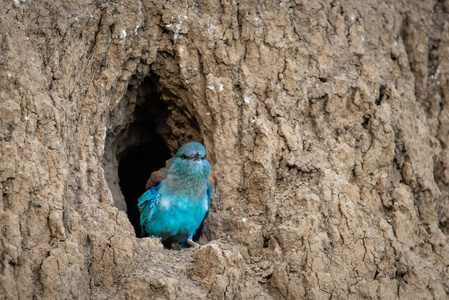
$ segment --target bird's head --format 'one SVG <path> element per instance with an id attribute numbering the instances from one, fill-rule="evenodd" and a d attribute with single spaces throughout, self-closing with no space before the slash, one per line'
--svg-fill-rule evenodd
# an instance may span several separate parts
<path id="1" fill-rule="evenodd" d="M 202 180 L 207 180 L 209 176 L 210 172 L 210 165 L 206 158 L 206 152 L 205 148 L 202 144 L 195 142 L 189 142 L 181 147 L 176 154 L 173 163 L 173 171 L 183 176 L 191 176 L 195 177 L 202 178 Z"/>
<path id="2" fill-rule="evenodd" d="M 176 154 L 176 158 L 179 158 L 185 161 L 189 161 L 191 162 L 196 161 L 200 161 L 205 160 L 205 157 L 206 153 L 205 148 L 202 144 L 195 142 L 189 142 L 180 148 Z"/>

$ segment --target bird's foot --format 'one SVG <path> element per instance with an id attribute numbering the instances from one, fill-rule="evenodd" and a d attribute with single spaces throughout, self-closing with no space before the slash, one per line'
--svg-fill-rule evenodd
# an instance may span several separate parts
<path id="1" fill-rule="evenodd" d="M 199 249 L 201 245 L 195 242 L 191 239 L 188 239 L 187 242 L 189 245 L 194 246 L 197 251 Z"/>

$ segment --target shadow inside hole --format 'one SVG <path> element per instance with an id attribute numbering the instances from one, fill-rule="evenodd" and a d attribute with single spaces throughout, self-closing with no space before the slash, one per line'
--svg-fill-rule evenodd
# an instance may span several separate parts
<path id="1" fill-rule="evenodd" d="M 166 160 L 171 157 L 170 152 L 163 137 L 170 131 L 166 122 L 168 115 L 168 110 L 157 91 L 155 83 L 147 78 L 138 89 L 137 92 L 136 104 L 134 108 L 132 122 L 126 126 L 118 136 L 116 155 L 118 163 L 118 167 L 117 174 L 119 179 L 118 183 L 126 203 L 128 217 L 134 228 L 137 237 L 142 237 L 140 222 L 140 216 L 137 204 L 140 197 L 145 191 L 145 185 L 152 172 L 164 167 Z"/>
<path id="2" fill-rule="evenodd" d="M 134 228 L 137 237 L 142 237 L 140 222 L 140 216 L 137 204 L 137 200 L 145 191 L 145 185 L 152 172 L 160 168 L 165 166 L 165 161 L 170 157 L 168 149 L 162 139 L 157 135 L 152 142 L 143 143 L 134 148 L 125 151 L 119 160 L 118 175 L 120 179 L 120 187 L 126 201 L 128 217 Z"/>

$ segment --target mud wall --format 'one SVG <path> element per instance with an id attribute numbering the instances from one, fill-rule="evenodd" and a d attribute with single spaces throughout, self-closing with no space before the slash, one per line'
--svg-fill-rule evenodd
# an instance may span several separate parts
<path id="1" fill-rule="evenodd" d="M 0 8 L 0 232 L 0 299 L 120 299 L 137 298 L 250 299 L 414 299 L 447 299 L 449 292 L 449 153 L 448 148 L 449 118 L 449 1 L 184 1 L 16 1 L 4 1 Z M 199 251 L 165 251 L 157 240 L 136 238 L 118 182 L 118 154 L 125 148 L 143 141 L 140 137 L 121 139 L 136 119 L 136 108 L 158 102 L 163 104 L 164 119 L 156 122 L 154 131 L 172 153 L 187 140 L 204 142 L 212 168 L 211 181 L 214 197 L 202 247 Z M 151 93 L 157 100 L 146 99 Z"/>

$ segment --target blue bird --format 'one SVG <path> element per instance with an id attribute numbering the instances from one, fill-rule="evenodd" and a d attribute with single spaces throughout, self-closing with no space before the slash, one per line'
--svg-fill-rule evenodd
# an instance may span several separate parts
<path id="1" fill-rule="evenodd" d="M 167 161 L 167 167 L 163 174 L 161 182 L 144 193 L 138 200 L 138 206 L 140 213 L 140 223 L 143 231 L 150 236 L 159 237 L 166 248 L 170 249 L 173 242 L 177 242 L 184 248 L 194 246 L 198 249 L 200 245 L 193 240 L 198 240 L 204 225 L 204 221 L 207 217 L 212 196 L 211 186 L 207 182 L 211 168 L 205 157 L 206 153 L 203 145 L 195 142 L 190 142 L 181 147 L 173 158 Z M 154 177 L 153 173 L 149 181 Z"/>

